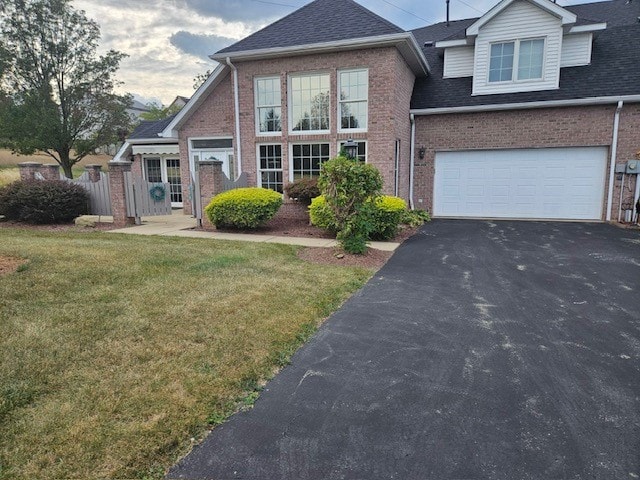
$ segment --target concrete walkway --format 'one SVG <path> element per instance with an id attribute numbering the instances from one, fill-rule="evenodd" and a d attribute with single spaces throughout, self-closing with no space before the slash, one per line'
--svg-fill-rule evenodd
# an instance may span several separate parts
<path id="1" fill-rule="evenodd" d="M 143 235 L 176 236 L 192 238 L 207 238 L 221 240 L 241 241 L 263 243 L 274 243 L 312 247 L 334 247 L 338 245 L 337 241 L 332 239 L 320 238 L 296 237 L 217 232 L 194 230 L 196 226 L 196 219 L 190 216 L 182 214 L 180 210 L 171 215 L 150 217 L 143 218 L 142 224 L 108 231 L 110 233 L 117 233 Z M 378 250 L 393 251 L 398 248 L 399 243 L 389 242 L 369 242 L 370 247 Z M 106 216 L 87 216 L 81 218 L 91 221 L 109 223 L 113 221 L 112 217 Z"/>

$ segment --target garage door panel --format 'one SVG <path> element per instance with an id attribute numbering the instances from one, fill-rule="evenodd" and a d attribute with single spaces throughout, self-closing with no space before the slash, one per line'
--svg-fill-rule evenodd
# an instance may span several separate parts
<path id="1" fill-rule="evenodd" d="M 436 172 L 434 186 L 434 216 L 563 219 L 584 219 L 599 220 L 602 216 L 607 155 L 607 148 L 594 147 L 579 148 L 527 149 L 512 150 L 457 152 L 439 152 L 436 156 Z"/>

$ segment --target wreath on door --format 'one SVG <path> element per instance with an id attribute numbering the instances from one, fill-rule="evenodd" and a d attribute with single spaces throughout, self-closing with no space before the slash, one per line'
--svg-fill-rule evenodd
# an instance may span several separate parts
<path id="1" fill-rule="evenodd" d="M 154 185 L 154 186 L 150 188 L 149 193 L 154 202 L 161 202 L 165 200 L 166 194 L 166 190 L 164 186 L 162 185 Z"/>

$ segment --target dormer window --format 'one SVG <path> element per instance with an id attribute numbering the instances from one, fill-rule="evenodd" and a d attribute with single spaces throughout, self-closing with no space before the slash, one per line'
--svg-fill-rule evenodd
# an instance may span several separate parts
<path id="1" fill-rule="evenodd" d="M 537 80 L 543 78 L 544 47 L 545 43 L 545 39 L 533 39 L 529 40 L 517 40 L 508 42 L 492 43 L 490 52 L 489 83 L 502 82 L 509 82 L 515 79 L 519 81 L 528 80 Z"/>

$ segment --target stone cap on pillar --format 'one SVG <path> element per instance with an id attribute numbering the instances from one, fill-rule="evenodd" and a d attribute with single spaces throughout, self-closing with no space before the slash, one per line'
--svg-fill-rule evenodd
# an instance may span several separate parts
<path id="1" fill-rule="evenodd" d="M 100 164 L 87 164 L 89 165 L 85 165 L 85 169 L 88 170 L 100 170 L 102 169 L 102 165 Z M 109 162 L 112 163 L 116 163 L 114 162 Z"/>
<path id="2" fill-rule="evenodd" d="M 24 162 L 16 164 L 19 167 L 37 167 L 42 166 L 42 163 L 36 162 Z"/>

